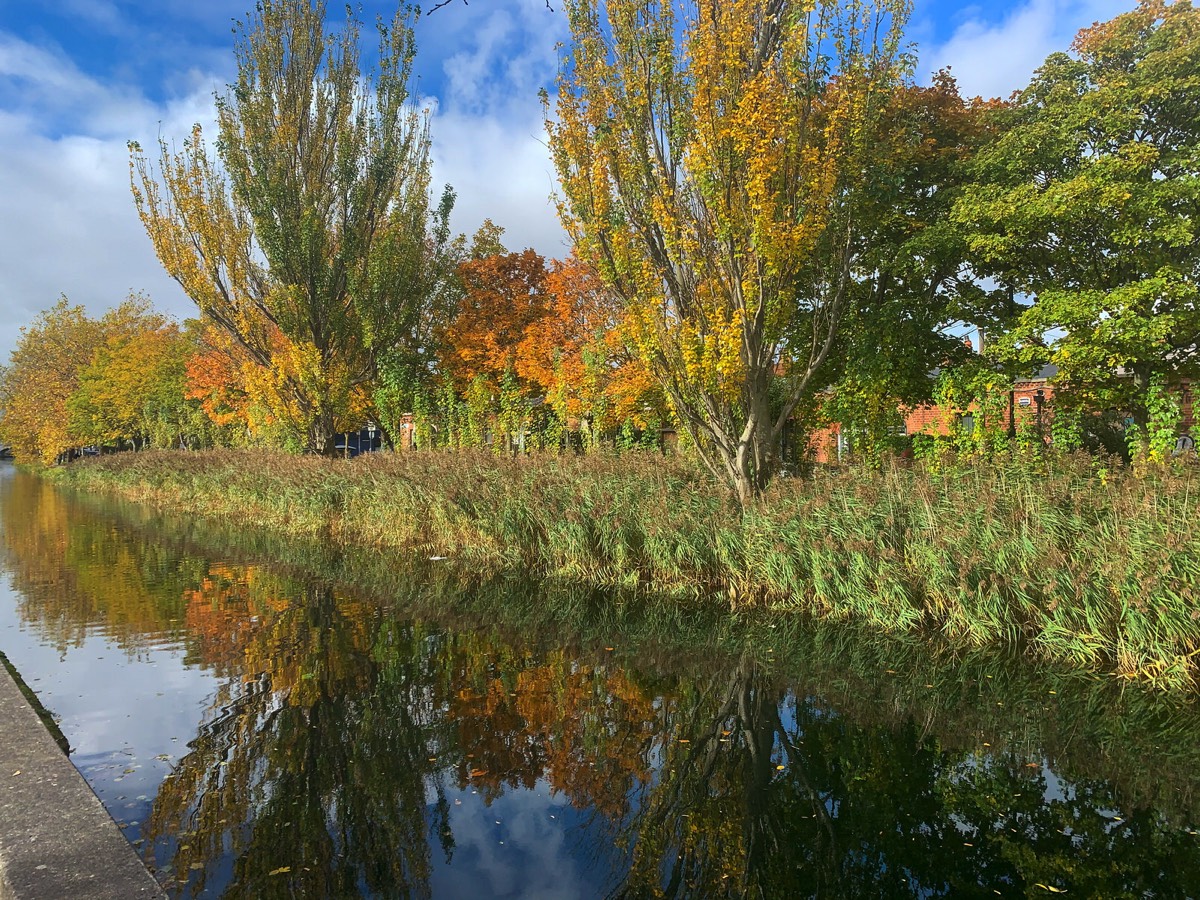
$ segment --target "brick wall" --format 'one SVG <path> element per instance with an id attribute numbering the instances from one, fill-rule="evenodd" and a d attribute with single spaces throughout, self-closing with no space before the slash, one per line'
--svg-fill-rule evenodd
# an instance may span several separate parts
<path id="1" fill-rule="evenodd" d="M 1020 429 L 1024 424 L 1037 425 L 1039 417 L 1039 391 L 1041 395 L 1040 425 L 1047 437 L 1053 418 L 1054 387 L 1045 379 L 1030 379 L 1013 383 L 1013 411 L 1016 429 Z M 948 436 L 955 425 L 955 418 L 952 413 L 933 404 L 927 404 L 902 411 L 907 435 L 924 434 L 938 436 Z M 834 423 L 808 435 L 807 456 L 817 463 L 836 463 L 840 424 Z M 1190 380 L 1184 380 L 1176 388 L 1182 416 L 1181 434 L 1191 434 L 1200 446 L 1200 434 L 1195 417 L 1195 392 Z M 1009 414 L 1005 410 L 1001 426 L 1006 428 Z"/>

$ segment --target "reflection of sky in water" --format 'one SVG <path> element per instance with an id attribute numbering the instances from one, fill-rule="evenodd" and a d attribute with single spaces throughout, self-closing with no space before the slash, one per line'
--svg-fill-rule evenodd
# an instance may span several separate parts
<path id="1" fill-rule="evenodd" d="M 584 826 L 593 818 L 591 813 L 573 808 L 562 794 L 553 795 L 543 780 L 532 790 L 510 790 L 487 806 L 473 789 L 447 793 L 452 806 L 450 822 L 456 844 L 450 867 L 439 849 L 434 849 L 433 896 L 493 898 L 519 897 L 540 900 L 603 896 L 614 871 L 620 871 L 621 852 L 609 842 L 594 842 L 596 835 L 584 835 Z"/>
<path id="2" fill-rule="evenodd" d="M 41 642 L 35 630 L 21 624 L 11 580 L 5 577 L 0 588 L 0 648 L 59 724 L 72 749 L 71 758 L 131 841 L 137 841 L 160 783 L 186 748 L 217 687 L 217 679 L 210 673 L 184 665 L 184 649 L 176 644 L 152 644 L 131 652 L 120 648 L 100 632 L 93 630 L 80 644 L 63 650 Z"/>

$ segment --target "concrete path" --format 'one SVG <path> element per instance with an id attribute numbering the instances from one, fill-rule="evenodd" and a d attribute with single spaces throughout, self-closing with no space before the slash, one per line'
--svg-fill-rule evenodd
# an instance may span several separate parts
<path id="1" fill-rule="evenodd" d="M 165 897 L 94 793 L 57 744 L 5 668 L 0 665 L 0 900 L 129 900 Z"/>

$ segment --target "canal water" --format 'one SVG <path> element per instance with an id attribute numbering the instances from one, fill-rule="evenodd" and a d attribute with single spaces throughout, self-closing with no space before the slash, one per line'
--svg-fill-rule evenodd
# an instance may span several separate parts
<path id="1" fill-rule="evenodd" d="M 1157 697 L 1130 683 L 1037 667 L 993 655 L 952 655 L 923 644 L 890 642 L 845 629 L 706 613 L 701 606 L 456 571 L 451 560 L 400 564 L 175 519 L 67 493 L 5 465 L 0 468 L 0 649 L 54 717 L 71 746 L 71 757 L 170 896 L 215 898 L 432 897 L 438 898 L 831 897 L 1200 897 L 1200 716 L 1193 701 Z"/>

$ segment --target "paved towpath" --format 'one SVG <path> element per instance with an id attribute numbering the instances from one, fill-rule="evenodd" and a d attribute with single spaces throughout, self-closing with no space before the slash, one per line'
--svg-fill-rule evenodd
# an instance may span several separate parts
<path id="1" fill-rule="evenodd" d="M 60 748 L 4 666 L 0 664 L 0 900 L 131 900 L 165 897 L 90 787 Z"/>

